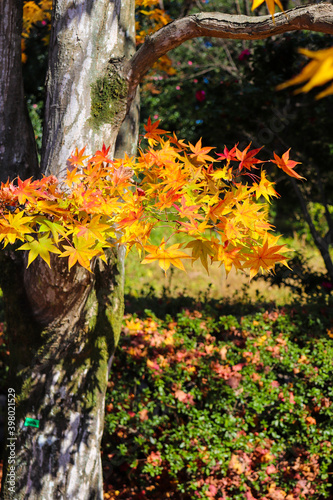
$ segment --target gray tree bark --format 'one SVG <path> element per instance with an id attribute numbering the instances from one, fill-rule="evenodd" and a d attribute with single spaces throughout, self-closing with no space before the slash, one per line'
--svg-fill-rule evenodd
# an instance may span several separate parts
<path id="1" fill-rule="evenodd" d="M 47 174 L 51 173 L 58 176 L 66 169 L 66 163 L 70 153 L 77 147 L 82 148 L 86 145 L 86 154 L 91 154 L 102 147 L 103 141 L 113 152 L 118 132 L 127 112 L 127 94 L 128 86 L 124 70 L 125 62 L 135 53 L 135 35 L 134 0 L 116 0 L 110 1 L 102 0 L 75 2 L 68 0 L 57 0 L 54 5 L 49 54 L 49 66 L 46 83 L 47 93 L 42 153 L 42 171 Z"/>
<path id="2" fill-rule="evenodd" d="M 103 496 L 100 445 L 103 429 L 104 401 L 111 362 L 118 342 L 123 311 L 124 256 L 117 249 L 109 254 L 107 264 L 96 260 L 93 275 L 78 266 L 68 272 L 66 262 L 53 257 L 51 269 L 38 259 L 26 270 L 26 261 L 13 249 L 7 248 L 0 253 L 0 285 L 4 292 L 7 326 L 11 341 L 11 374 L 16 394 L 15 477 L 13 488 L 5 473 L 1 498 L 39 500 L 64 499 L 78 500 L 95 499 L 101 500 Z M 134 100 L 139 82 L 157 58 L 187 39 L 197 36 L 216 36 L 232 38 L 259 38 L 294 29 L 311 29 L 332 33 L 332 6 L 317 5 L 289 12 L 288 17 L 276 16 L 275 28 L 267 16 L 251 18 L 216 14 L 191 16 L 170 24 L 148 39 L 138 52 L 134 55 L 134 0 L 54 0 L 47 81 L 47 95 L 41 167 L 38 173 L 53 174 L 61 177 L 71 152 L 86 145 L 87 155 L 100 149 L 103 143 L 119 153 L 126 151 L 132 153 L 136 143 L 138 120 L 138 102 Z M 22 0 L 1 0 L 0 6 L 0 165 L 2 178 L 28 177 L 37 172 L 37 159 L 32 129 L 25 109 L 21 69 L 20 37 L 22 18 Z M 39 428 L 24 426 L 25 417 L 38 419 Z M 5 472 L 10 471 L 8 460 L 5 464 Z"/>

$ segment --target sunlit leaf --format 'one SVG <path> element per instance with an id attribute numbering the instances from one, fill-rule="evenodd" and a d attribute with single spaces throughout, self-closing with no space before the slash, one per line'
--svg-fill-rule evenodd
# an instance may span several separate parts
<path id="1" fill-rule="evenodd" d="M 156 261 L 158 261 L 159 266 L 165 271 L 167 271 L 171 264 L 180 269 L 185 270 L 184 266 L 181 259 L 192 259 L 189 255 L 179 250 L 181 244 L 175 244 L 165 249 L 165 243 L 164 238 L 159 246 L 147 245 L 144 247 L 147 252 L 150 252 L 143 260 L 141 263 L 146 264 Z"/>

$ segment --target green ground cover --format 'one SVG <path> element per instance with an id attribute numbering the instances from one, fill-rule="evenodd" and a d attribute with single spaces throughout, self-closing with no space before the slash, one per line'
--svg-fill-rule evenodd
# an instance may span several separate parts
<path id="1" fill-rule="evenodd" d="M 331 446 L 333 435 L 332 374 L 333 344 L 333 316 L 330 294 L 324 293 L 313 301 L 309 295 L 307 304 L 279 307 L 259 301 L 236 303 L 226 300 L 208 300 L 201 302 L 182 296 L 175 298 L 165 295 L 159 298 L 152 293 L 141 297 L 127 296 L 127 312 L 124 322 L 121 345 L 114 360 L 107 398 L 103 457 L 105 476 L 105 498 L 148 499 L 174 498 L 181 499 L 279 500 L 332 498 L 333 456 Z"/>

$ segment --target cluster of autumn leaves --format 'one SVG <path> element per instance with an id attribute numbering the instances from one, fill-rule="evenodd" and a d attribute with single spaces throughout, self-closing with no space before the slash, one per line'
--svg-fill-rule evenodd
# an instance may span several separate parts
<path id="1" fill-rule="evenodd" d="M 142 264 L 157 261 L 164 272 L 172 265 L 184 270 L 183 259 L 200 260 L 208 272 L 208 263 L 217 262 L 224 265 L 228 273 L 232 268 L 248 270 L 251 278 L 261 270 L 270 271 L 278 261 L 287 266 L 286 249 L 271 232 L 272 227 L 267 220 L 267 206 L 257 201 L 261 196 L 268 200 L 277 195 L 264 170 L 253 172 L 262 161 L 255 157 L 260 149 L 251 150 L 249 145 L 243 152 L 235 146 L 214 158 L 209 154 L 213 148 L 202 147 L 201 141 L 194 145 L 179 141 L 175 135 L 169 136 L 149 120 L 145 136 L 148 140 L 148 150 L 140 152 L 139 157 L 113 161 L 108 157 L 109 150 L 105 146 L 91 158 L 84 156 L 84 149 L 73 154 L 69 160 L 70 165 L 65 178 L 60 180 L 52 176 L 37 180 L 27 179 L 1 185 L 0 194 L 0 239 L 5 245 L 23 242 L 19 249 L 29 251 L 28 265 L 39 256 L 50 266 L 50 253 L 68 258 L 69 268 L 78 263 L 91 271 L 96 257 L 105 258 L 105 250 L 117 244 L 126 245 L 129 252 L 134 246 L 143 257 Z M 333 48 L 315 52 L 301 51 L 312 60 L 298 76 L 280 86 L 281 89 L 291 85 L 307 83 L 298 91 L 307 92 L 316 86 L 328 83 L 333 77 Z M 24 2 L 24 34 L 26 38 L 35 22 L 50 22 L 51 0 L 29 1 Z M 171 21 L 165 12 L 158 8 L 158 0 L 137 0 L 136 4 L 142 14 L 153 21 L 153 31 Z M 152 245 L 149 240 L 152 230 L 160 224 L 173 228 L 173 233 L 184 233 L 189 241 L 171 245 L 163 238 L 159 245 Z M 275 153 L 273 163 L 295 178 L 301 178 L 294 170 L 296 163 L 290 160 L 288 150 L 280 159 Z M 275 3 L 283 10 L 279 0 L 265 0 L 271 14 L 274 18 Z M 316 96 L 320 98 L 333 93 L 333 84 Z M 147 33 L 138 28 L 138 43 L 142 43 Z M 259 7 L 264 0 L 253 0 L 253 9 Z"/>
<path id="2" fill-rule="evenodd" d="M 0 190 L 0 240 L 4 245 L 22 243 L 17 249 L 28 251 L 28 266 L 39 256 L 50 266 L 50 254 L 67 257 L 69 269 L 77 263 L 92 271 L 96 256 L 105 259 L 105 250 L 116 245 L 125 245 L 128 252 L 134 247 L 142 257 L 142 264 L 158 261 L 159 266 L 165 271 L 172 265 L 184 270 L 183 260 L 195 261 L 199 259 L 206 269 L 211 262 L 217 262 L 229 272 L 232 267 L 249 271 L 251 278 L 261 270 L 269 271 L 279 262 L 287 265 L 286 248 L 278 243 L 279 237 L 271 233 L 272 228 L 267 218 L 267 204 L 260 201 L 277 195 L 264 170 L 258 168 L 264 162 L 256 157 L 260 149 L 250 150 L 250 145 L 242 151 L 236 146 L 212 157 L 212 147 L 203 147 L 200 140 L 193 146 L 159 128 L 159 121 L 153 123 L 150 119 L 145 127 L 148 144 L 146 150 L 140 149 L 138 157 L 111 160 L 108 149 L 104 146 L 91 157 L 85 156 L 83 149 L 72 154 L 65 175 L 61 180 L 52 175 L 38 180 L 26 179 L 3 183 Z M 296 162 L 290 160 L 288 150 L 281 158 L 276 155 L 271 161 L 290 175 L 301 178 L 294 170 Z M 163 226 L 172 235 L 155 245 L 151 244 L 151 236 L 154 228 Z M 186 236 L 183 243 L 169 244 L 170 237 L 180 233 Z"/>

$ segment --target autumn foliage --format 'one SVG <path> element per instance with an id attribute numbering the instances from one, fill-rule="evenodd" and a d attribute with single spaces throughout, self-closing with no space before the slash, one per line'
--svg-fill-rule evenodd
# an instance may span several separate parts
<path id="1" fill-rule="evenodd" d="M 77 263 L 93 272 L 96 257 L 104 259 L 106 250 L 117 245 L 126 245 L 128 252 L 135 248 L 142 257 L 143 265 L 157 260 L 164 272 L 172 265 L 184 270 L 183 261 L 200 260 L 208 272 L 208 264 L 214 261 L 224 265 L 227 272 L 234 268 L 248 271 L 252 278 L 261 270 L 270 271 L 279 262 L 287 265 L 286 248 L 278 243 L 279 236 L 274 235 L 268 219 L 267 204 L 260 201 L 277 195 L 264 170 L 258 169 L 264 162 L 256 157 L 261 149 L 250 150 L 250 145 L 242 151 L 236 146 L 214 155 L 212 147 L 203 147 L 200 139 L 194 146 L 159 128 L 159 121 L 154 123 L 149 119 L 145 127 L 148 146 L 140 150 L 137 158 L 111 159 L 109 149 L 104 146 L 92 156 L 84 155 L 85 148 L 73 152 L 61 177 L 50 176 L 37 180 L 19 178 L 1 185 L 0 194 L 0 239 L 4 245 L 19 243 L 18 249 L 28 251 L 28 265 L 39 256 L 50 266 L 50 254 L 68 258 L 68 268 Z M 151 243 L 151 234 L 158 225 L 172 230 L 171 236 L 182 233 L 187 241 L 174 244 L 169 243 L 170 236 L 156 245 Z M 287 153 L 280 159 L 275 155 L 275 163 L 286 172 L 295 177 L 294 166 Z"/>

